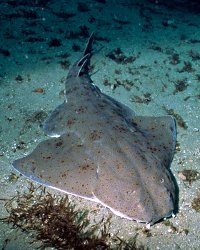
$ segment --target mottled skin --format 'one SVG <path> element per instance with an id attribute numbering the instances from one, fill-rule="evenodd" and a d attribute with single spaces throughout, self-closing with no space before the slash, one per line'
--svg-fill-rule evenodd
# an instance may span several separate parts
<path id="1" fill-rule="evenodd" d="M 40 143 L 32 153 L 25 157 L 17 160 L 12 164 L 20 172 L 33 180 L 59 190 L 98 202 L 108 207 L 116 214 L 129 219 L 152 224 L 163 218 L 171 215 L 175 206 L 176 198 L 174 181 L 169 168 L 171 163 L 175 148 L 176 134 L 175 120 L 172 116 L 156 117 L 148 117 L 136 116 L 131 109 L 101 92 L 99 88 L 93 85 L 88 73 L 88 67 L 92 51 L 93 34 L 88 43 L 82 58 L 71 67 L 66 80 L 66 101 L 55 109 L 43 125 L 44 131 L 51 137 L 55 136 L 60 137 L 49 139 Z"/>

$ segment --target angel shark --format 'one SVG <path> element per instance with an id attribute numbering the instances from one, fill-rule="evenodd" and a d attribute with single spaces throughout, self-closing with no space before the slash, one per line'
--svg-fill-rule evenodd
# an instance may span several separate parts
<path id="1" fill-rule="evenodd" d="M 176 197 L 176 187 L 173 175 L 170 170 L 170 166 L 175 149 L 176 135 L 176 128 L 175 119 L 171 116 L 152 117 L 146 116 L 136 116 L 132 109 L 101 92 L 99 88 L 93 84 L 89 74 L 90 59 L 93 53 L 92 46 L 95 36 L 92 34 L 81 58 L 70 68 L 65 84 L 66 100 L 56 108 L 42 126 L 44 131 L 50 138 L 41 142 L 30 154 L 13 162 L 14 168 L 32 180 L 60 191 L 97 202 L 108 208 L 117 215 L 132 220 L 152 224 L 166 217 L 170 217 L 175 209 Z"/>

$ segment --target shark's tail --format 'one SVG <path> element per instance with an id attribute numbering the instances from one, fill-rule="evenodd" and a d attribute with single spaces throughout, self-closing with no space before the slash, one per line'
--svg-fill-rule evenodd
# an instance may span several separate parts
<path id="1" fill-rule="evenodd" d="M 94 33 L 92 33 L 88 41 L 85 49 L 83 55 L 83 57 L 75 63 L 72 67 L 69 72 L 68 77 L 74 76 L 79 77 L 84 74 L 87 74 L 89 69 L 90 59 L 93 53 L 92 52 L 92 47 L 94 39 Z"/>
<path id="2" fill-rule="evenodd" d="M 94 39 L 94 32 L 92 32 L 92 34 L 90 36 L 85 49 L 84 52 L 84 56 L 88 54 L 91 54 L 92 52 L 92 47 Z"/>
<path id="3" fill-rule="evenodd" d="M 84 55 L 78 62 L 77 66 L 81 67 L 80 68 L 80 72 L 79 70 L 78 76 L 79 76 L 83 73 L 88 73 L 88 66 L 90 63 L 90 59 L 92 55 L 92 47 L 94 39 L 94 32 L 93 32 L 90 37 L 87 43 L 86 47 L 84 51 Z"/>

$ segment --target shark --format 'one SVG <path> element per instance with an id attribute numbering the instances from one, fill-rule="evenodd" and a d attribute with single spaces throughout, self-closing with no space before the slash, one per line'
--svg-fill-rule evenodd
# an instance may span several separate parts
<path id="1" fill-rule="evenodd" d="M 94 40 L 94 34 L 92 34 L 80 59 L 75 62 L 69 70 L 65 83 L 65 101 L 52 111 L 46 121 L 42 124 L 42 128 L 49 138 L 39 143 L 34 150 L 27 155 L 14 161 L 13 166 L 16 170 L 33 181 L 68 194 L 84 198 L 99 203 L 108 208 L 115 214 L 120 217 L 151 225 L 165 218 L 172 216 L 175 210 L 177 198 L 175 179 L 170 169 L 176 145 L 176 122 L 173 116 L 139 116 L 130 108 L 124 104 L 105 94 L 92 82 L 90 74 L 90 64 L 91 58 L 94 53 L 92 48 Z"/>

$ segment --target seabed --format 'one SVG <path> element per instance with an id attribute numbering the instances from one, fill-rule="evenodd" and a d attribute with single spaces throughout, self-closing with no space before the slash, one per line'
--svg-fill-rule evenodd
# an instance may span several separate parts
<path id="1" fill-rule="evenodd" d="M 128 240 L 137 234 L 137 242 L 138 246 L 142 244 L 145 249 L 200 249 L 200 241 L 199 225 L 200 217 L 200 87 L 200 9 L 198 1 L 177 0 L 171 1 L 129 0 L 63 1 L 48 0 L 44 1 L 24 1 L 2 0 L 0 4 L 1 21 L 0 60 L 0 171 L 1 178 L 0 185 L 0 203 L 1 219 L 10 216 L 5 206 L 6 200 L 28 191 L 30 186 L 30 181 L 18 174 L 12 167 L 13 160 L 23 156 L 35 148 L 38 143 L 46 138 L 39 126 L 46 118 L 50 111 L 63 102 L 64 98 L 64 80 L 67 74 L 69 66 L 79 58 L 90 34 L 94 31 L 97 38 L 94 45 L 95 53 L 91 62 L 93 66 L 92 79 L 102 91 L 131 107 L 139 115 L 174 115 L 177 121 L 177 143 L 176 152 L 171 167 L 179 188 L 179 210 L 175 217 L 158 223 L 147 229 L 145 225 L 123 219 L 113 215 L 110 221 L 110 236 L 118 235 L 121 239 Z M 33 232 L 23 232 L 2 221 L 0 225 L 0 248 L 7 250 L 31 250 L 42 245 L 42 241 L 33 241 Z M 73 197 L 68 197 L 78 209 L 90 211 L 88 217 L 92 224 L 110 216 L 109 210 L 94 203 Z M 53 195 L 61 195 L 52 190 L 45 190 Z M 50 246 L 44 249 L 57 249 Z"/>

